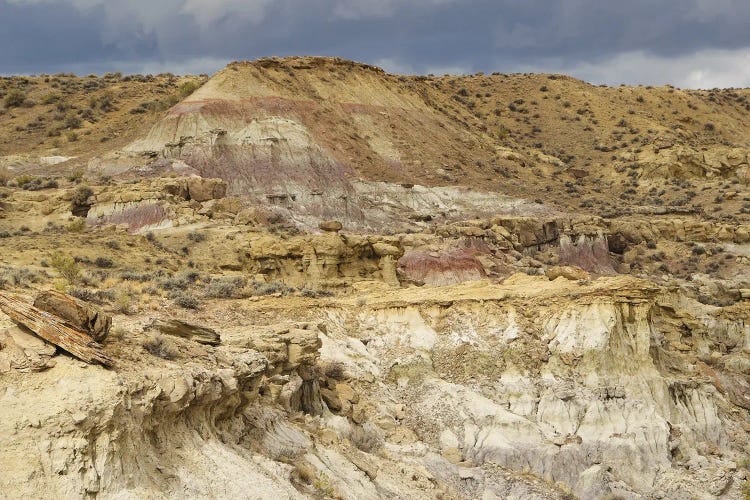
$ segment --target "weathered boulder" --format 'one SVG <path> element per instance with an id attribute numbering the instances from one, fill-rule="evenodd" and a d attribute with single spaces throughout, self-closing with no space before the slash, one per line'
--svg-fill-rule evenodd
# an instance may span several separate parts
<path id="1" fill-rule="evenodd" d="M 107 337 L 112 323 L 112 317 L 96 306 L 66 294 L 53 290 L 48 290 L 39 294 L 35 300 L 34 307 L 53 314 L 63 319 L 72 325 L 90 334 L 95 341 L 102 341 Z"/>
<path id="2" fill-rule="evenodd" d="M 377 256 L 388 256 L 399 257 L 403 255 L 403 251 L 397 247 L 393 245 L 383 242 L 376 242 L 372 244 L 373 250 Z"/>
<path id="3" fill-rule="evenodd" d="M 196 177 L 191 177 L 186 180 L 188 199 L 200 202 L 216 199 L 220 199 L 226 197 L 227 187 L 226 182 L 221 179 Z"/>
<path id="4" fill-rule="evenodd" d="M 590 274 L 585 270 L 575 266 L 550 266 L 545 273 L 550 280 L 553 280 L 561 276 L 569 280 L 584 280 L 590 278 Z"/>
<path id="5" fill-rule="evenodd" d="M 331 221 L 323 221 L 319 223 L 319 229 L 329 232 L 336 232 L 340 231 L 343 227 L 342 223 L 337 221 L 329 220 Z"/>

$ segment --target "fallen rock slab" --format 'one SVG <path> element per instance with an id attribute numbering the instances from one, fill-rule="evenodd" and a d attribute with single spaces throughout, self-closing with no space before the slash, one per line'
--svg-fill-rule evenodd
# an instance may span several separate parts
<path id="1" fill-rule="evenodd" d="M 90 364 L 100 364 L 104 366 L 111 366 L 114 362 L 103 350 L 102 346 L 85 332 L 78 330 L 62 319 L 53 314 L 35 307 L 10 294 L 0 293 L 0 310 L 8 316 L 15 322 L 27 328 L 35 334 L 50 343 L 60 348 L 79 359 Z"/>
<path id="2" fill-rule="evenodd" d="M 58 316 L 72 325 L 86 332 L 95 340 L 100 342 L 107 337 L 112 323 L 112 317 L 97 307 L 74 297 L 54 290 L 49 290 L 39 294 L 34 302 L 35 307 Z"/>
<path id="3" fill-rule="evenodd" d="M 24 372 L 33 371 L 42 371 L 56 365 L 52 358 L 56 351 L 55 346 L 47 343 L 23 327 L 15 326 L 10 328 L 0 331 L 0 373 L 8 372 L 12 369 Z"/>
<path id="4" fill-rule="evenodd" d="M 221 340 L 220 335 L 213 329 L 188 323 L 180 320 L 172 319 L 165 320 L 155 319 L 145 328 L 149 330 L 155 329 L 166 335 L 170 335 L 194 341 L 203 344 L 215 346 L 220 344 Z"/>

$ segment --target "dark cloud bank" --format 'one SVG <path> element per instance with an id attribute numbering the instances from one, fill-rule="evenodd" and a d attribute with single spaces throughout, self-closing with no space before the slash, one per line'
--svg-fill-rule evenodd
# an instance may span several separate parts
<path id="1" fill-rule="evenodd" d="M 212 73 L 230 61 L 273 55 L 334 55 L 384 66 L 386 70 L 404 73 L 440 73 L 545 71 L 567 73 L 596 83 L 673 84 L 690 87 L 750 86 L 750 3 L 745 0 L 641 0 L 619 1 L 591 0 L 195 0 L 0 0 L 0 74 L 72 72 L 83 73 L 111 71 L 138 72 Z"/>

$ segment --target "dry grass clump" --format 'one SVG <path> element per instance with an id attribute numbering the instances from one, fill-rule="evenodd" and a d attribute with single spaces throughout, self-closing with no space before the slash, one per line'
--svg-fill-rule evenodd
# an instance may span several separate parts
<path id="1" fill-rule="evenodd" d="M 151 335 L 144 340 L 142 345 L 146 351 L 155 356 L 164 359 L 171 360 L 175 358 L 179 355 L 179 350 L 175 342 L 171 339 L 162 334 L 157 334 Z"/>
<path id="2" fill-rule="evenodd" d="M 334 362 L 327 363 L 324 367 L 324 373 L 326 377 L 331 379 L 338 380 L 345 380 L 345 365 L 341 362 L 334 361 Z"/>
<path id="3" fill-rule="evenodd" d="M 367 423 L 362 426 L 355 426 L 350 436 L 350 441 L 360 450 L 366 453 L 371 453 L 376 451 L 381 448 L 383 444 L 383 440 L 372 424 Z"/>

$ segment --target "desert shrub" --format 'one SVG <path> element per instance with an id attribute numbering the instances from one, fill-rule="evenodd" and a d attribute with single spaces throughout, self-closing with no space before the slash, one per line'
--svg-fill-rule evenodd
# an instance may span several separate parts
<path id="1" fill-rule="evenodd" d="M 98 101 L 98 105 L 101 110 L 106 113 L 114 110 L 114 104 L 113 97 L 109 94 L 104 94 Z"/>
<path id="2" fill-rule="evenodd" d="M 69 113 L 65 118 L 64 123 L 65 127 L 71 129 L 75 129 L 80 128 L 81 124 L 81 118 L 73 113 Z"/>
<path id="3" fill-rule="evenodd" d="M 324 373 L 326 377 L 337 380 L 343 380 L 345 377 L 345 368 L 344 364 L 340 362 L 335 361 L 329 363 L 325 365 L 324 369 Z"/>
<path id="4" fill-rule="evenodd" d="M 80 206 L 87 205 L 90 197 L 94 194 L 93 190 L 89 187 L 85 185 L 79 185 L 74 191 L 71 200 L 71 204 L 75 206 Z"/>
<path id="5" fill-rule="evenodd" d="M 161 334 L 153 334 L 143 341 L 143 346 L 146 351 L 155 356 L 169 360 L 176 358 L 178 356 L 179 352 L 177 345 L 173 340 Z"/>
<path id="6" fill-rule="evenodd" d="M 120 248 L 119 242 L 115 240 L 110 240 L 105 243 L 105 245 L 109 248 L 115 250 L 119 250 Z"/>
<path id="7" fill-rule="evenodd" d="M 205 296 L 213 298 L 232 298 L 240 296 L 242 288 L 245 286 L 245 279 L 241 277 L 212 277 L 205 289 Z"/>
<path id="8" fill-rule="evenodd" d="M 73 257 L 64 254 L 60 252 L 57 252 L 50 257 L 50 264 L 64 279 L 70 283 L 76 283 L 80 277 L 80 270 L 77 263 Z"/>
<path id="9" fill-rule="evenodd" d="M 93 290 L 86 288 L 73 288 L 67 291 L 71 295 L 85 301 L 97 304 L 103 304 L 106 302 L 110 302 L 115 300 L 116 296 L 115 292 L 111 289 L 107 290 Z"/>
<path id="10" fill-rule="evenodd" d="M 75 233 L 84 231 L 86 224 L 86 218 L 79 218 L 70 222 L 66 227 L 66 231 Z"/>
<path id="11" fill-rule="evenodd" d="M 115 299 L 113 306 L 116 311 L 123 314 L 130 314 L 133 312 L 134 298 L 131 292 L 127 290 L 120 292 L 116 294 Z"/>
<path id="12" fill-rule="evenodd" d="M 69 182 L 77 183 L 81 181 L 83 178 L 84 172 L 82 169 L 78 169 L 73 172 L 65 176 L 66 180 Z"/>
<path id="13" fill-rule="evenodd" d="M 187 235 L 188 239 L 194 242 L 198 243 L 204 241 L 207 237 L 205 233 L 192 232 Z"/>
<path id="14" fill-rule="evenodd" d="M 131 270 L 125 270 L 120 274 L 120 278 L 124 281 L 146 282 L 151 280 L 152 276 L 148 273 L 139 273 L 135 271 Z"/>
<path id="15" fill-rule="evenodd" d="M 302 288 L 300 291 L 301 295 L 305 297 L 316 298 L 326 297 L 330 297 L 334 295 L 331 291 L 327 290 L 323 290 L 306 288 Z"/>
<path id="16" fill-rule="evenodd" d="M 79 299 L 87 302 L 96 303 L 101 303 L 97 296 L 95 292 L 89 289 L 85 288 L 73 288 L 68 291 L 69 295 L 73 296 Z"/>
<path id="17" fill-rule="evenodd" d="M 355 426 L 350 436 L 350 441 L 360 450 L 366 453 L 370 453 L 378 450 L 384 444 L 382 439 L 372 424 L 367 423 L 362 426 Z"/>
<path id="18" fill-rule="evenodd" d="M 24 267 L 6 267 L 4 268 L 0 268 L 0 287 L 12 286 L 23 287 L 31 283 L 38 283 L 43 279 L 38 272 Z"/>
<path id="19" fill-rule="evenodd" d="M 261 296 L 270 295 L 278 293 L 285 295 L 289 293 L 294 291 L 294 288 L 289 287 L 282 282 L 278 281 L 268 283 L 252 282 L 253 290 L 252 294 L 256 296 Z"/>
<path id="20" fill-rule="evenodd" d="M 199 272 L 190 270 L 185 270 L 159 282 L 159 286 L 165 290 L 173 290 L 177 291 L 185 289 L 199 280 L 201 276 Z"/>
<path id="21" fill-rule="evenodd" d="M 179 86 L 178 92 L 181 99 L 187 97 L 193 93 L 199 88 L 201 87 L 201 83 L 193 81 L 189 81 L 184 83 Z"/>
<path id="22" fill-rule="evenodd" d="M 105 257 L 97 257 L 94 262 L 94 266 L 101 268 L 110 268 L 114 267 L 114 263 L 111 258 Z"/>
<path id="23" fill-rule="evenodd" d="M 185 309 L 198 309 L 201 304 L 199 300 L 193 295 L 189 292 L 185 291 L 174 291 L 169 294 L 169 297 L 176 305 Z"/>
<path id="24" fill-rule="evenodd" d="M 58 182 L 53 179 L 42 178 L 26 175 L 16 178 L 16 184 L 22 189 L 30 191 L 36 191 L 44 189 L 52 189 L 58 187 Z"/>
<path id="25" fill-rule="evenodd" d="M 79 280 L 79 283 L 85 286 L 98 287 L 102 281 L 108 278 L 107 273 L 102 271 L 90 271 L 86 270 L 81 273 Z"/>
<path id="26" fill-rule="evenodd" d="M 26 94 L 19 90 L 14 89 L 8 92 L 5 97 L 4 102 L 5 107 L 8 108 L 19 107 L 23 105 L 26 99 Z"/>
<path id="27" fill-rule="evenodd" d="M 55 93 L 49 93 L 42 97 L 42 104 L 47 105 L 53 104 L 59 101 L 60 99 L 60 95 Z"/>

